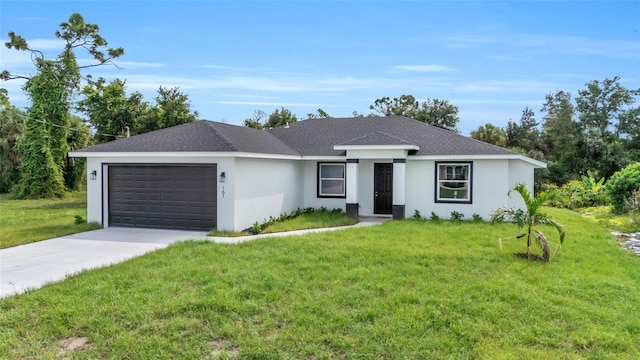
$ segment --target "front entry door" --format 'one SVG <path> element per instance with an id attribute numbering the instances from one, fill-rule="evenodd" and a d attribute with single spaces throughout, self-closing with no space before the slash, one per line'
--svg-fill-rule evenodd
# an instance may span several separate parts
<path id="1" fill-rule="evenodd" d="M 392 192 L 393 186 L 393 164 L 389 163 L 374 163 L 374 214 L 392 214 L 392 204 L 393 196 Z"/>

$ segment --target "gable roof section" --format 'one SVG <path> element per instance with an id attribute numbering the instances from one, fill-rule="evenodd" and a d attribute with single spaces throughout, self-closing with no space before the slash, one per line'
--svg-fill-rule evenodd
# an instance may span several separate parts
<path id="1" fill-rule="evenodd" d="M 113 141 L 74 151 L 74 153 L 107 152 L 240 152 L 291 155 L 299 156 L 297 152 L 272 135 L 265 131 L 211 121 L 201 120 L 151 132 Z"/>
<path id="2" fill-rule="evenodd" d="M 290 124 L 286 127 L 275 128 L 268 131 L 283 141 L 303 156 L 344 156 L 344 150 L 335 150 L 334 145 L 339 144 L 343 145 L 353 142 L 361 142 L 365 145 L 389 145 L 384 142 L 396 142 L 395 145 L 415 145 L 420 148 L 414 155 L 432 156 L 461 155 L 520 155 L 509 150 L 463 136 L 447 130 L 401 116 L 381 117 L 331 118 L 306 120 Z M 382 144 L 373 144 L 374 140 L 383 142 Z"/>

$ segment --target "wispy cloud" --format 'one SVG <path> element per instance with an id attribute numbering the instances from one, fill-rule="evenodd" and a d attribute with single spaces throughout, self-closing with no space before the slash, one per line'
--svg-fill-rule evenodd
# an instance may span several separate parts
<path id="1" fill-rule="evenodd" d="M 165 66 L 165 64 L 160 63 L 146 62 L 124 61 L 116 60 L 113 61 L 120 67 L 122 67 L 126 69 L 130 69 L 151 68 L 161 68 Z"/>
<path id="2" fill-rule="evenodd" d="M 232 105 L 243 105 L 266 106 L 278 106 L 276 107 L 283 106 L 287 107 L 302 106 L 307 106 L 318 107 L 324 105 L 313 103 L 301 103 L 271 102 L 249 101 L 241 101 L 224 100 L 220 101 L 209 101 L 213 104 Z"/>
<path id="3" fill-rule="evenodd" d="M 31 52 L 25 51 L 20 51 L 13 49 L 9 49 L 4 46 L 4 43 L 9 41 L 9 39 L 0 39 L 1 46 L 0 47 L 0 65 L 3 70 L 5 69 L 17 74 L 23 73 L 27 71 L 34 71 L 34 65 Z M 42 55 L 46 58 L 54 58 L 64 47 L 64 42 L 58 39 L 33 39 L 27 41 L 29 48 L 42 52 L 42 54 L 36 54 L 33 56 L 38 56 Z"/>
<path id="4" fill-rule="evenodd" d="M 28 39 L 27 41 L 29 48 L 38 50 L 42 51 L 47 50 L 60 50 L 64 49 L 65 43 L 62 39 Z"/>
<path id="5" fill-rule="evenodd" d="M 251 71 L 255 69 L 244 67 L 229 66 L 221 65 L 197 65 L 197 67 L 202 68 L 209 69 L 222 70 L 243 71 Z"/>
<path id="6" fill-rule="evenodd" d="M 503 54 L 500 54 L 496 55 L 492 55 L 485 57 L 488 59 L 502 61 L 511 61 L 515 62 L 522 61 L 527 61 L 532 59 L 531 57 L 519 56 L 507 55 Z"/>
<path id="7" fill-rule="evenodd" d="M 419 72 L 452 72 L 456 71 L 454 68 L 446 66 L 434 64 L 427 64 L 425 65 L 399 65 L 392 67 L 396 70 L 406 71 Z"/>
<path id="8" fill-rule="evenodd" d="M 609 39 L 597 39 L 577 36 L 555 35 L 543 35 L 533 34 L 517 33 L 515 34 L 493 35 L 461 34 L 451 35 L 443 37 L 446 46 L 450 48 L 466 48 L 496 46 L 506 46 L 514 49 L 518 48 L 523 49 L 534 49 L 541 54 L 574 54 L 595 55 L 613 57 L 640 57 L 640 42 L 631 40 Z"/>
<path id="9" fill-rule="evenodd" d="M 461 92 L 492 92 L 515 93 L 527 93 L 544 94 L 554 90 L 566 87 L 566 85 L 548 82 L 544 82 L 535 80 L 506 80 L 502 81 L 491 81 L 472 83 L 455 86 L 453 90 Z"/>
<path id="10" fill-rule="evenodd" d="M 477 99 L 453 98 L 455 99 L 450 99 L 451 103 L 456 104 L 465 105 L 469 104 L 470 105 L 510 105 L 527 106 L 533 104 L 537 104 L 542 103 L 540 99 L 531 100 L 521 99 L 491 99 L 487 98 L 483 99 Z"/>
<path id="11" fill-rule="evenodd" d="M 320 75 L 308 75 L 302 74 L 295 76 L 272 77 L 268 76 L 235 76 L 197 77 L 175 77 L 156 75 L 138 75 L 127 75 L 127 83 L 133 89 L 157 89 L 160 85 L 173 87 L 178 86 L 183 89 L 228 89 L 240 91 L 285 92 L 336 92 L 361 89 L 399 87 L 403 80 L 392 79 L 362 78 L 346 76 L 342 77 L 324 77 Z"/>

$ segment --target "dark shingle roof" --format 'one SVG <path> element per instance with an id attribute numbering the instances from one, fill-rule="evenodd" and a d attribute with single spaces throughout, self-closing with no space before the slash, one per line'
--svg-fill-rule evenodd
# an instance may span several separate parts
<path id="1" fill-rule="evenodd" d="M 355 138 L 337 145 L 415 145 L 398 137 L 388 134 L 384 132 L 377 132 Z"/>
<path id="2" fill-rule="evenodd" d="M 222 123 L 202 120 L 142 134 L 97 145 L 76 151 L 80 153 L 85 152 L 248 152 L 289 155 L 299 155 L 296 151 L 289 147 L 280 140 L 265 131 Z"/>
<path id="3" fill-rule="evenodd" d="M 334 150 L 334 145 L 415 145 L 420 148 L 414 155 L 512 155 L 516 153 L 402 116 L 385 117 L 331 118 L 306 120 L 268 130 L 260 130 L 239 126 L 203 120 L 176 126 L 102 144 L 75 151 L 75 153 L 106 152 L 240 152 L 303 156 L 344 156 L 344 150 Z"/>
<path id="4" fill-rule="evenodd" d="M 416 155 L 515 155 L 512 151 L 466 137 L 444 129 L 401 116 L 384 117 L 331 118 L 321 119 L 312 119 L 293 123 L 286 127 L 280 127 L 268 130 L 303 156 L 337 156 L 344 155 L 344 151 L 334 150 L 334 145 L 346 143 L 363 136 L 378 133 L 383 133 L 390 137 L 395 137 L 410 144 L 420 146 Z"/>

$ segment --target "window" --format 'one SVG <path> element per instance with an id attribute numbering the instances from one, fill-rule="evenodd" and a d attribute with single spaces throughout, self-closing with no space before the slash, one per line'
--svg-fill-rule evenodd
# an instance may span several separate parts
<path id="1" fill-rule="evenodd" d="M 318 197 L 345 197 L 345 163 L 318 163 Z"/>
<path id="2" fill-rule="evenodd" d="M 436 163 L 436 202 L 450 202 L 471 203 L 471 178 L 472 162 L 464 163 Z"/>

